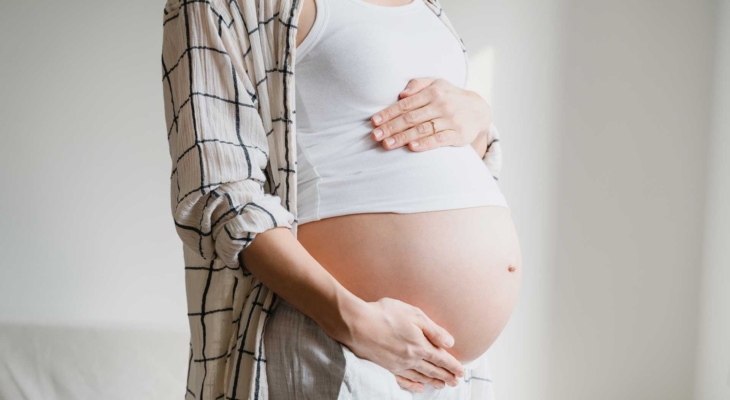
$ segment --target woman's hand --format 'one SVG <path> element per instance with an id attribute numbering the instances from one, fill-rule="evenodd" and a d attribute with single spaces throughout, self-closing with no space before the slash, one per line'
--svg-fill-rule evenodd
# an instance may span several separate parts
<path id="1" fill-rule="evenodd" d="M 444 79 L 419 78 L 410 80 L 404 91 L 399 94 L 400 100 L 371 117 L 371 123 L 376 127 L 371 134 L 374 140 L 383 142 L 384 149 L 394 149 L 407 145 L 412 151 L 422 151 L 444 146 L 461 146 L 473 143 L 480 136 L 486 137 L 491 123 L 491 107 L 480 95 L 473 91 L 462 89 Z"/>
<path id="2" fill-rule="evenodd" d="M 424 391 L 423 384 L 429 384 L 437 388 L 443 388 L 446 383 L 455 387 L 458 383 L 457 377 L 463 377 L 464 373 L 461 363 L 444 349 L 453 346 L 454 340 L 451 335 L 435 323 L 418 308 L 392 298 L 384 298 L 375 302 L 366 302 L 364 306 L 352 315 L 347 324 L 349 328 L 347 333 L 333 337 L 345 345 L 357 356 L 371 361 L 394 373 L 400 386 L 413 391 Z"/>

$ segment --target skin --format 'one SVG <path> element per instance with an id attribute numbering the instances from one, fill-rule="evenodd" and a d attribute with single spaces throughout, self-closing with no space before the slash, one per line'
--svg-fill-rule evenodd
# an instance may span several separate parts
<path id="1" fill-rule="evenodd" d="M 465 363 L 474 360 L 490 347 L 504 328 L 516 302 L 521 276 L 521 261 L 519 245 L 509 210 L 502 207 L 487 206 L 451 210 L 401 214 L 389 213 L 367 213 L 346 215 L 309 222 L 299 226 L 298 239 L 311 255 L 340 283 L 357 297 L 369 302 L 385 298 L 393 298 L 418 308 L 455 337 L 455 345 L 445 350 L 459 361 Z M 396 375 L 396 380 L 407 379 L 412 382 L 431 384 L 437 388 L 443 388 L 443 383 L 427 380 L 409 371 Z M 367 353 L 357 355 L 367 359 Z"/>
<path id="2" fill-rule="evenodd" d="M 361 358 L 369 359 L 394 373 L 399 384 L 407 389 L 422 393 L 425 383 L 441 389 L 446 384 L 455 385 L 464 372 L 461 363 L 448 350 L 454 348 L 455 338 L 439 324 L 435 323 L 422 309 L 393 297 L 363 298 L 355 294 L 341 282 L 309 252 L 317 247 L 311 243 L 306 247 L 285 228 L 275 228 L 259 234 L 242 253 L 247 268 L 269 288 L 314 320 L 332 337 L 345 345 Z M 411 80 L 397 102 L 373 116 L 373 139 L 383 142 L 384 149 L 393 149 L 407 145 L 412 151 L 427 151 L 436 147 L 470 144 L 481 158 L 487 150 L 486 135 L 491 119 L 489 105 L 475 93 L 454 86 L 443 80 L 426 78 Z M 298 46 L 310 31 L 316 16 L 315 0 L 303 0 L 297 34 Z M 406 4 L 411 1 L 371 0 L 374 5 L 397 6 Z M 376 138 L 375 128 L 381 128 L 386 133 Z M 436 133 L 432 129 L 429 120 L 435 121 Z M 511 262 L 511 273 L 519 263 Z M 392 144 L 385 142 L 389 137 L 396 141 Z M 300 227 L 300 239 L 303 229 L 311 222 Z"/>
<path id="3" fill-rule="evenodd" d="M 460 88 L 443 79 L 437 78 L 417 78 L 411 80 L 404 90 L 399 94 L 399 100 L 371 117 L 371 122 L 375 127 L 371 133 L 373 139 L 381 142 L 384 148 L 390 150 L 406 146 L 411 150 L 416 152 L 425 151 L 444 146 L 461 146 L 470 144 L 482 159 L 487 149 L 487 134 L 491 121 L 491 107 L 478 93 Z"/>
<path id="4" fill-rule="evenodd" d="M 395 374 L 416 379 L 422 375 L 430 381 L 436 379 L 456 384 L 456 377 L 464 377 L 464 371 L 460 363 L 445 350 L 453 345 L 454 339 L 447 331 L 432 321 L 418 308 L 397 300 L 386 298 L 368 302 L 356 296 L 331 275 L 302 245 L 287 227 L 277 227 L 258 234 L 242 253 L 243 261 L 249 271 L 265 285 L 320 325 L 328 335 L 347 346 L 357 355 L 377 363 Z"/>

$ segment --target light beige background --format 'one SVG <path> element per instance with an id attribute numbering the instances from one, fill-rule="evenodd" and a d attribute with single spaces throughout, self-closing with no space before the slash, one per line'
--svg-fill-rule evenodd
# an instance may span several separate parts
<path id="1" fill-rule="evenodd" d="M 465 43 L 474 67 L 470 83 L 491 100 L 506 154 L 500 184 L 510 203 L 522 242 L 525 266 L 523 292 L 514 317 L 490 353 L 498 400 L 729 399 L 730 391 L 730 181 L 730 0 L 441 0 Z M 145 329 L 185 334 L 187 329 L 181 245 L 174 230 L 168 204 L 170 163 L 164 125 L 160 57 L 162 1 L 124 1 L 0 1 L 0 174 L 0 253 L 0 321 L 5 327 L 32 324 Z M 187 345 L 181 341 L 179 359 L 185 361 Z"/>

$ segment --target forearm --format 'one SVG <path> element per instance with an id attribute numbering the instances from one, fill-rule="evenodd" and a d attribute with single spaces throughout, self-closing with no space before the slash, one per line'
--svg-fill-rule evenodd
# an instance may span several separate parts
<path id="1" fill-rule="evenodd" d="M 329 336 L 347 346 L 355 355 L 373 362 L 396 374 L 405 374 L 422 383 L 434 385 L 438 380 L 456 386 L 456 375 L 463 377 L 463 369 L 460 363 L 441 346 L 451 347 L 454 338 L 441 327 L 435 324 L 419 309 L 397 300 L 386 298 L 368 303 L 351 293 L 312 257 L 286 227 L 270 229 L 256 235 L 254 239 L 241 253 L 246 268 L 264 284 L 296 308 L 313 319 Z M 416 371 L 419 375 L 412 375 L 411 370 Z"/>
<path id="2" fill-rule="evenodd" d="M 315 260 L 294 236 L 288 228 L 280 227 L 259 233 L 242 253 L 245 266 L 250 272 L 275 293 L 317 322 L 329 335 L 338 340 L 344 340 L 343 335 L 348 335 L 348 325 L 357 310 L 365 304 L 363 300 L 354 295 L 343 286 L 323 267 Z"/>

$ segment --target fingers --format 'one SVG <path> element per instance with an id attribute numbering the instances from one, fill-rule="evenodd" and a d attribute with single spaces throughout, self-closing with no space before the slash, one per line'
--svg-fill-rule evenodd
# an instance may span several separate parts
<path id="1" fill-rule="evenodd" d="M 422 330 L 426 336 L 434 345 L 449 348 L 453 346 L 454 342 L 454 338 L 443 328 L 430 319 L 422 310 L 418 309 L 417 312 L 417 318 L 415 322 Z"/>
<path id="2" fill-rule="evenodd" d="M 388 149 L 393 149 L 407 145 L 415 141 L 432 135 L 442 127 L 443 125 L 449 123 L 444 119 L 440 118 L 436 118 L 419 123 L 412 127 L 392 136 L 394 143 L 391 145 L 386 142 L 383 145 Z"/>
<path id="3" fill-rule="evenodd" d="M 459 145 L 472 142 L 473 138 L 465 136 L 466 130 L 461 123 L 456 123 L 455 116 L 464 108 L 453 102 L 462 98 L 453 99 L 452 90 L 453 85 L 443 79 L 424 78 L 411 80 L 406 89 L 398 96 L 402 98 L 392 105 L 374 115 L 371 122 L 376 127 L 371 134 L 374 140 L 383 142 L 383 147 L 390 150 L 407 145 L 414 151 L 424 151 L 439 147 Z M 441 125 L 438 129 L 430 128 L 431 136 L 425 135 L 429 131 L 424 123 L 437 118 L 441 120 Z"/>
<path id="4" fill-rule="evenodd" d="M 420 133 L 434 133 L 430 120 L 441 120 L 442 127 L 437 128 L 443 130 L 448 122 L 440 118 L 442 113 L 437 105 L 428 104 L 426 106 L 412 110 L 388 122 L 382 124 L 373 130 L 372 137 L 376 140 L 382 140 L 384 148 L 392 149 L 404 146 L 409 142 L 406 132 L 410 129 L 420 126 Z M 413 141 L 415 134 L 419 131 L 414 130 L 409 133 Z"/>
<path id="5" fill-rule="evenodd" d="M 401 99 L 379 112 L 373 115 L 370 122 L 376 127 L 393 120 L 408 112 L 422 107 L 429 103 L 430 99 L 428 93 L 424 92 L 416 93 L 418 94 Z"/>
<path id="6" fill-rule="evenodd" d="M 409 142 L 409 148 L 414 151 L 425 151 L 440 147 L 453 145 L 457 142 L 458 134 L 455 130 L 449 129 L 444 130 L 440 130 L 433 134 L 420 139 Z"/>
<path id="7" fill-rule="evenodd" d="M 422 383 L 415 382 L 411 380 L 398 375 L 395 375 L 396 380 L 400 387 L 415 392 L 422 393 L 426 390 Z"/>
<path id="8" fill-rule="evenodd" d="M 448 371 L 452 374 L 459 378 L 464 376 L 464 372 L 462 364 L 453 356 L 443 349 L 452 347 L 454 343 L 454 338 L 443 328 L 430 319 L 422 310 L 417 309 L 415 324 L 421 329 L 428 340 L 427 347 L 427 353 L 424 359 L 434 365 Z"/>
<path id="9" fill-rule="evenodd" d="M 402 377 L 406 378 L 411 382 L 419 384 L 422 387 L 427 384 L 433 386 L 434 388 L 441 389 L 445 386 L 445 382 L 439 379 L 427 376 L 420 372 L 413 369 L 408 369 L 399 373 Z M 395 376 L 398 377 L 398 375 Z"/>
<path id="10" fill-rule="evenodd" d="M 374 127 L 397 118 L 407 112 L 424 106 L 430 102 L 432 97 L 432 93 L 427 91 L 425 93 L 423 90 L 440 79 L 424 78 L 417 78 L 411 80 L 403 91 L 398 94 L 399 100 L 389 106 L 376 114 L 370 119 Z"/>
<path id="11" fill-rule="evenodd" d="M 435 378 L 438 382 L 439 386 L 431 385 L 440 389 L 444 387 L 444 383 L 455 387 L 458 383 L 456 376 L 445 369 L 437 366 L 425 360 L 422 360 L 417 363 L 413 369 L 418 372 L 425 376 L 431 378 Z"/>
<path id="12" fill-rule="evenodd" d="M 400 98 L 412 95 L 416 93 L 435 82 L 435 78 L 417 78 L 410 80 L 406 87 L 399 95 Z"/>
<path id="13" fill-rule="evenodd" d="M 406 111 L 395 117 L 379 124 L 372 130 L 372 138 L 377 141 L 383 141 L 383 145 L 388 148 L 395 148 L 395 145 L 401 146 L 407 143 L 403 141 L 402 132 L 414 126 L 432 119 L 439 117 L 439 111 L 436 106 L 429 104 L 419 104 L 420 105 L 411 107 Z M 420 94 L 399 101 L 397 104 L 406 101 L 410 101 L 418 98 L 422 95 Z"/>
<path id="14" fill-rule="evenodd" d="M 434 346 L 428 353 L 425 360 L 436 366 L 448 371 L 455 376 L 459 378 L 464 377 L 464 372 L 462 364 L 446 351 L 442 348 L 439 348 Z"/>

